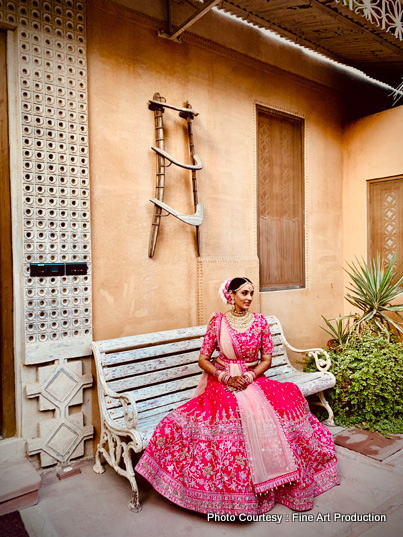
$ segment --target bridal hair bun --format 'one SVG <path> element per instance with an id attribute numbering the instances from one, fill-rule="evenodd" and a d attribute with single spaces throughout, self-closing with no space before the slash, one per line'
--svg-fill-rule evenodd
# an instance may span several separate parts
<path id="1" fill-rule="evenodd" d="M 223 301 L 226 304 L 230 304 L 232 301 L 230 294 L 229 296 L 228 288 L 232 280 L 233 279 L 229 279 L 224 282 L 221 285 L 219 289 L 219 293 L 220 297 Z"/>

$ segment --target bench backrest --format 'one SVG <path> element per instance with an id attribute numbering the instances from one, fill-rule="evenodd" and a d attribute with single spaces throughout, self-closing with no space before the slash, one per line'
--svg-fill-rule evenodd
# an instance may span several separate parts
<path id="1" fill-rule="evenodd" d="M 201 371 L 198 365 L 198 358 L 207 326 L 199 326 L 94 342 L 93 347 L 100 385 L 99 394 L 101 404 L 113 419 L 118 419 L 124 414 L 118 400 L 108 397 L 102 389 L 102 384 L 117 393 L 131 392 L 136 402 L 140 422 L 147 428 L 147 422 L 156 422 L 170 411 L 191 398 L 200 379 Z M 272 366 L 267 373 L 267 377 L 274 378 L 294 369 L 289 362 L 283 341 L 281 325 L 276 317 L 270 315 L 267 319 L 271 331 L 274 345 Z"/>

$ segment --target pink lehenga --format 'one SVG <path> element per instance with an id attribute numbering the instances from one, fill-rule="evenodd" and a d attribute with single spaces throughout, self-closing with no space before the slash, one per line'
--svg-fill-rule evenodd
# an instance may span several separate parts
<path id="1" fill-rule="evenodd" d="M 333 441 L 330 433 L 310 412 L 306 401 L 295 384 L 278 382 L 262 376 L 258 378 L 243 391 L 233 392 L 210 375 L 204 372 L 195 397 L 169 414 L 161 421 L 136 467 L 136 471 L 145 477 L 159 493 L 180 506 L 203 513 L 228 514 L 238 515 L 242 513 L 256 515 L 266 513 L 278 502 L 298 511 L 312 509 L 314 497 L 338 484 L 337 465 Z M 260 314 L 254 314 L 254 321 L 246 331 L 239 332 L 231 328 L 224 314 L 217 313 L 210 322 L 200 353 L 210 356 L 217 347 L 220 355 L 214 366 L 226 370 L 232 375 L 243 374 L 250 363 L 256 363 L 260 351 L 266 355 L 272 353 L 273 347 L 270 331 L 265 318 Z"/>

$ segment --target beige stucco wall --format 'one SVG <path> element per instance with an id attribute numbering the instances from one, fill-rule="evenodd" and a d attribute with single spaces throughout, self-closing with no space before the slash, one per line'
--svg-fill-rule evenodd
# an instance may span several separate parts
<path id="1" fill-rule="evenodd" d="M 206 321 L 213 310 L 224 307 L 217 297 L 217 286 L 223 278 L 245 272 L 256 279 L 257 270 L 256 201 L 256 103 L 305 117 L 306 234 L 307 288 L 300 290 L 261 293 L 257 306 L 265 314 L 279 315 L 291 343 L 300 346 L 324 343 L 327 337 L 320 331 L 321 315 L 334 316 L 342 310 L 342 113 L 338 94 L 331 89 L 218 47 L 214 49 L 204 40 L 185 36 L 181 45 L 157 37 L 157 25 L 150 18 L 140 17 L 120 6 L 99 0 L 91 0 L 88 5 L 88 43 L 90 147 L 91 171 L 94 340 L 190 325 Z M 153 208 L 149 200 L 155 192 L 155 156 L 149 147 L 154 144 L 154 118 L 146 103 L 157 90 L 171 103 L 181 105 L 187 99 L 200 114 L 194 123 L 196 149 L 205 165 L 198 178 L 200 200 L 204 203 L 204 222 L 200 230 L 202 260 L 196 258 L 194 230 L 172 217 L 163 219 L 154 259 L 148 259 L 148 246 Z M 172 167 L 167 170 L 165 201 L 181 212 L 192 212 L 190 174 Z M 176 114 L 165 112 L 167 135 L 166 148 L 180 160 L 189 160 L 183 126 Z"/>
<path id="2" fill-rule="evenodd" d="M 367 180 L 387 178 L 403 174 L 403 153 L 402 149 L 403 129 L 403 105 L 386 111 L 372 115 L 346 125 L 344 135 L 344 144 L 343 174 L 344 178 L 343 199 L 344 229 L 344 245 L 343 258 L 346 263 L 351 263 L 356 258 L 366 258 L 367 252 Z M 346 301 L 344 313 L 350 312 L 351 307 Z M 345 274 L 345 285 L 349 277 Z"/>

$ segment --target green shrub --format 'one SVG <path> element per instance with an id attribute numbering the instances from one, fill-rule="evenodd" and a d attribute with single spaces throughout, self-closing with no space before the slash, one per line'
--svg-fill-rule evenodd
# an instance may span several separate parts
<path id="1" fill-rule="evenodd" d="M 361 334 L 351 334 L 347 342 L 336 349 L 330 349 L 329 353 L 332 361 L 331 372 L 336 376 L 336 386 L 327 392 L 326 396 L 335 414 L 335 420 L 338 425 L 347 426 L 357 425 L 367 429 L 374 430 L 385 433 L 403 433 L 403 345 L 395 338 L 389 339 L 389 335 L 376 335 L 365 329 Z M 309 371 L 315 371 L 314 364 L 311 359 L 306 362 L 304 370 Z"/>

